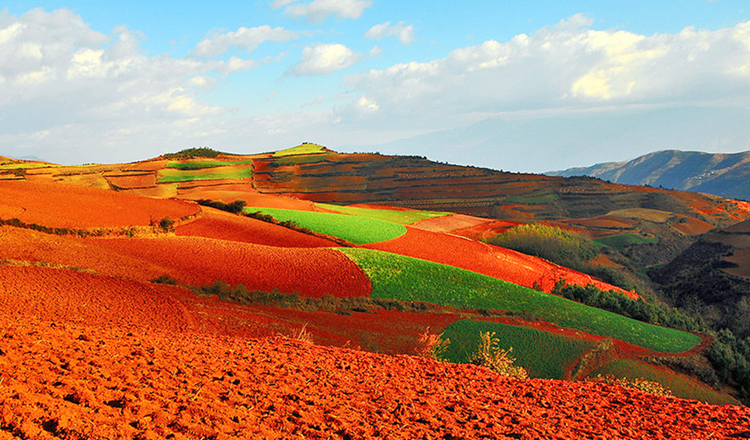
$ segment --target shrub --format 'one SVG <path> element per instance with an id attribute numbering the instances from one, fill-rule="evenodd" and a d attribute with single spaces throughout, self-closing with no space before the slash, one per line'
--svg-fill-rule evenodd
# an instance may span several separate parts
<path id="1" fill-rule="evenodd" d="M 597 375 L 596 377 L 587 379 L 587 381 L 604 383 L 635 389 L 657 395 L 666 396 L 673 396 L 672 391 L 657 382 L 647 380 L 643 378 L 630 379 L 628 378 L 618 378 L 613 375 Z"/>
<path id="2" fill-rule="evenodd" d="M 236 200 L 228 204 L 220 201 L 214 201 L 206 199 L 201 199 L 196 201 L 199 205 L 212 207 L 217 209 L 236 214 L 242 213 L 244 206 L 245 208 L 246 202 L 243 200 Z"/>
<path id="3" fill-rule="evenodd" d="M 221 152 L 205 147 L 200 147 L 198 148 L 191 148 L 182 150 L 176 153 L 172 153 L 164 154 L 163 158 L 176 160 L 183 159 L 188 159 L 196 157 L 217 157 Z"/>
<path id="4" fill-rule="evenodd" d="M 489 243 L 543 258 L 564 266 L 574 268 L 582 267 L 585 262 L 597 256 L 599 252 L 597 246 L 591 239 L 580 234 L 556 227 L 538 224 L 526 224 L 511 228 L 504 233 L 489 239 Z"/>
<path id="5" fill-rule="evenodd" d="M 159 226 L 163 231 L 168 232 L 173 230 L 173 226 L 175 222 L 174 220 L 168 217 L 163 217 L 159 222 Z"/>
<path id="6" fill-rule="evenodd" d="M 428 326 L 420 337 L 416 349 L 417 356 L 435 360 L 444 360 L 444 355 L 447 350 L 450 343 L 450 339 L 443 339 L 443 334 L 434 334 L 430 333 L 430 327 Z"/>
<path id="7" fill-rule="evenodd" d="M 512 351 L 512 346 L 507 350 L 499 349 L 499 339 L 495 337 L 496 332 L 479 332 L 480 340 L 477 352 L 472 355 L 469 360 L 470 363 L 486 367 L 502 375 L 521 379 L 528 378 L 527 370 L 522 367 L 514 365 L 516 359 L 511 355 Z"/>
<path id="8" fill-rule="evenodd" d="M 172 278 L 168 275 L 163 275 L 149 281 L 152 283 L 170 285 L 176 285 L 179 283 L 174 279 Z"/>

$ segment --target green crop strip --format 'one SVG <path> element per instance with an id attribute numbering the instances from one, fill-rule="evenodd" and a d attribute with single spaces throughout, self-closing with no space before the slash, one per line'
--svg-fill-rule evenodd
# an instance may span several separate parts
<path id="1" fill-rule="evenodd" d="M 316 144 L 304 144 L 291 148 L 275 152 L 272 157 L 281 157 L 295 155 L 313 154 L 320 153 L 324 152 L 324 147 Z"/>
<path id="2" fill-rule="evenodd" d="M 280 222 L 291 221 L 302 227 L 317 233 L 324 234 L 342 239 L 357 245 L 365 244 L 389 240 L 400 236 L 406 233 L 406 228 L 402 225 L 377 219 L 341 214 L 324 213 L 283 209 L 278 209 L 251 207 L 246 207 L 243 211 L 247 213 L 258 212 L 265 215 L 269 215 Z"/>
<path id="3" fill-rule="evenodd" d="M 680 352 L 688 350 L 700 343 L 700 337 L 683 331 L 648 324 L 606 311 L 584 305 L 553 295 L 540 292 L 501 280 L 459 268 L 389 253 L 365 249 L 339 249 L 363 268 L 373 283 L 373 297 L 412 301 L 420 301 L 466 309 L 488 308 L 528 314 L 564 327 L 577 329 L 601 336 L 619 339 L 651 350 L 667 352 Z"/>
<path id="4" fill-rule="evenodd" d="M 404 225 L 410 224 L 420 220 L 445 216 L 454 214 L 450 212 L 420 211 L 400 211 L 384 209 L 373 209 L 354 207 L 334 205 L 322 203 L 316 203 L 316 206 L 341 213 L 362 217 L 372 218 L 387 221 Z"/>
<path id="5" fill-rule="evenodd" d="M 199 169 L 195 170 L 167 169 L 160 170 L 158 174 L 158 183 L 169 183 L 210 180 L 237 179 L 244 179 L 252 177 L 252 172 L 249 167 L 246 169 L 225 172 L 221 173 L 217 172 L 206 173 Z"/>
<path id="6" fill-rule="evenodd" d="M 482 321 L 461 320 L 451 324 L 442 333 L 444 338 L 450 339 L 450 343 L 444 357 L 451 362 L 467 362 L 470 355 L 476 351 L 478 346 L 478 336 L 480 332 L 495 332 L 500 342 L 500 348 L 506 350 L 513 347 L 512 355 L 516 358 L 515 365 L 523 367 L 528 371 L 530 377 L 535 378 L 563 379 L 567 368 L 569 368 L 588 351 L 594 346 L 594 342 L 580 339 L 569 338 L 532 328 Z"/>

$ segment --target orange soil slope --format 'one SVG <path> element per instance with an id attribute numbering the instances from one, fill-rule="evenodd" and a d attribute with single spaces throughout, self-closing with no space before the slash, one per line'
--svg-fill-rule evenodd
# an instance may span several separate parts
<path id="1" fill-rule="evenodd" d="M 96 240 L 96 245 L 106 251 L 148 262 L 162 270 L 161 275 L 168 275 L 184 284 L 201 286 L 220 280 L 232 285 L 243 284 L 250 290 L 271 291 L 275 289 L 285 293 L 298 293 L 303 296 L 318 297 L 328 294 L 337 297 L 368 296 L 371 291 L 370 281 L 361 269 L 347 257 L 333 249 L 308 248 L 283 248 L 194 237 L 182 237 L 164 236 L 155 238 L 121 238 Z"/>
<path id="2" fill-rule="evenodd" d="M 15 438 L 56 439 L 197 439 L 266 438 L 270 439 L 469 438 L 519 439 L 650 439 L 745 438 L 750 430 L 750 409 L 733 406 L 719 407 L 600 384 L 504 378 L 482 367 L 439 363 L 408 356 L 391 356 L 322 347 L 285 339 L 248 340 L 150 331 L 134 331 L 45 322 L 33 317 L 14 319 L 0 311 L 0 440 Z"/>
<path id="3" fill-rule="evenodd" d="M 634 299 L 638 297 L 635 293 L 626 291 L 595 279 L 590 276 L 555 264 L 543 259 L 527 255 L 508 249 L 454 236 L 435 233 L 415 228 L 407 227 L 407 233 L 397 238 L 388 241 L 364 245 L 360 247 L 386 251 L 458 267 L 487 275 L 527 287 L 531 287 L 537 282 L 545 292 L 550 292 L 558 279 L 563 278 L 570 284 L 586 285 L 592 284 L 604 290 L 614 290 L 622 292 Z"/>
<path id="4" fill-rule="evenodd" d="M 129 194 L 74 185 L 54 183 L 1 181 L 0 186 L 0 218 L 6 219 L 15 218 L 27 223 L 34 223 L 49 227 L 73 228 L 147 226 L 166 217 L 176 220 L 200 213 L 200 206 L 191 203 L 175 200 L 160 200 L 141 197 Z"/>
<path id="5" fill-rule="evenodd" d="M 170 298 L 178 288 L 169 286 L 149 285 L 127 280 L 73 271 L 39 267 L 0 267 L 0 310 L 22 316 L 30 315 L 53 322 L 64 316 L 65 320 L 93 325 L 142 326 L 170 331 L 186 329 L 193 321 L 179 302 Z"/>
<path id="6" fill-rule="evenodd" d="M 369 296 L 372 285 L 361 269 L 349 259 L 333 249 L 313 248 L 283 248 L 194 237 L 159 236 L 154 238 L 92 239 L 52 235 L 6 226 L 0 228 L 0 258 L 38 264 L 50 264 L 92 270 L 101 275 L 125 278 L 145 282 L 160 276 L 167 275 L 184 284 L 203 285 L 219 280 L 235 285 L 244 284 L 247 288 L 268 291 L 276 289 L 286 293 L 298 293 L 305 296 L 318 297 L 327 294 L 334 296 Z"/>
<path id="7" fill-rule="evenodd" d="M 321 247 L 334 247 L 338 245 L 332 241 L 306 234 L 266 222 L 225 212 L 208 207 L 203 207 L 204 213 L 202 217 L 193 221 L 177 227 L 175 233 L 179 236 L 194 236 L 280 247 L 302 247 L 306 248 Z"/>

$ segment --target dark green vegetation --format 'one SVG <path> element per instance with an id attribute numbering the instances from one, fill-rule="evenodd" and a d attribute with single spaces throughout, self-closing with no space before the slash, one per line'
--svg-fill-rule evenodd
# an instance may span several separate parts
<path id="1" fill-rule="evenodd" d="M 606 292 L 592 285 L 584 287 L 576 285 L 567 285 L 563 282 L 557 282 L 553 293 L 580 303 L 612 312 L 641 321 L 689 331 L 707 331 L 706 325 L 701 321 L 665 304 L 651 301 L 646 301 L 641 298 L 634 300 L 616 292 Z"/>
<path id="2" fill-rule="evenodd" d="M 465 309 L 494 309 L 526 314 L 565 327 L 577 329 L 601 336 L 611 337 L 653 350 L 667 352 L 682 352 L 690 349 L 700 342 L 700 337 L 681 331 L 647 324 L 606 311 L 590 307 L 562 298 L 537 291 L 483 275 L 454 267 L 389 253 L 363 249 L 340 249 L 363 268 L 373 283 L 373 297 L 412 301 L 421 301 Z"/>
<path id="3" fill-rule="evenodd" d="M 176 160 L 180 160 L 191 159 L 197 157 L 203 157 L 212 158 L 216 157 L 220 154 L 226 154 L 206 147 L 200 147 L 198 148 L 191 148 L 182 150 L 176 153 L 170 153 L 162 155 L 165 159 Z"/>
<path id="4" fill-rule="evenodd" d="M 506 350 L 513 347 L 513 354 L 516 358 L 515 364 L 526 369 L 532 378 L 544 378 L 561 379 L 565 378 L 566 372 L 572 365 L 594 346 L 593 342 L 581 339 L 568 338 L 532 328 L 482 321 L 461 320 L 449 325 L 442 333 L 443 337 L 451 341 L 444 356 L 448 361 L 464 363 L 468 362 L 472 354 L 476 352 L 478 343 L 477 336 L 480 332 L 495 332 L 500 342 L 500 348 Z"/>
<path id="5" fill-rule="evenodd" d="M 750 188 L 747 184 L 747 178 L 750 173 L 750 152 L 745 152 L 732 154 L 693 152 L 669 150 L 647 154 L 627 162 L 598 164 L 584 168 L 574 168 L 548 174 L 562 176 L 579 176 L 584 175 L 596 177 L 614 182 L 635 185 L 647 185 L 713 194 L 718 196 L 750 200 Z"/>
<path id="6" fill-rule="evenodd" d="M 396 223 L 360 216 L 280 209 L 246 207 L 243 211 L 247 213 L 258 212 L 263 215 L 269 215 L 279 222 L 292 222 L 300 227 L 308 229 L 314 232 L 338 238 L 357 245 L 389 240 L 400 236 L 406 233 L 406 228 L 402 225 Z"/>
<path id="7" fill-rule="evenodd" d="M 214 201 L 206 199 L 201 199 L 196 202 L 203 206 L 207 206 L 235 214 L 242 214 L 246 203 L 244 200 L 236 200 L 228 204 L 221 201 Z"/>
<path id="8" fill-rule="evenodd" d="M 707 356 L 719 375 L 720 379 L 726 383 L 735 383 L 739 390 L 741 396 L 747 401 L 750 397 L 750 338 L 739 339 L 730 331 L 725 329 L 719 332 L 716 339 L 707 352 Z"/>

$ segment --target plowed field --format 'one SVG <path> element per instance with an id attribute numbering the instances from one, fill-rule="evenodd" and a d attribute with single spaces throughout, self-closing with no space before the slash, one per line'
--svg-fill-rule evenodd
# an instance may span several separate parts
<path id="1" fill-rule="evenodd" d="M 327 294 L 338 297 L 365 296 L 370 295 L 371 285 L 369 280 L 358 266 L 342 254 L 332 249 L 317 249 L 283 248 L 194 237 L 175 237 L 166 236 L 155 238 L 121 238 L 97 240 L 97 245 L 106 251 L 147 262 L 162 270 L 162 275 L 169 275 L 181 283 L 202 286 L 220 280 L 232 285 L 243 284 L 250 290 L 272 291 L 276 289 L 284 293 L 298 293 L 304 296 L 319 297 Z M 136 273 L 133 278 L 142 279 Z"/>
<path id="2" fill-rule="evenodd" d="M 199 213 L 200 207 L 196 204 L 175 200 L 158 200 L 127 194 L 73 185 L 24 182 L 2 181 L 0 185 L 0 219 L 16 218 L 27 223 L 33 223 L 49 227 L 70 228 L 147 226 L 167 216 L 174 220 Z"/>
<path id="3" fill-rule="evenodd" d="M 604 290 L 615 290 L 623 292 L 632 298 L 637 298 L 637 294 L 623 290 L 595 279 L 590 276 L 555 264 L 545 260 L 500 247 L 489 245 L 458 237 L 407 227 L 407 233 L 397 238 L 388 241 L 363 245 L 364 248 L 381 250 L 454 266 L 497 278 L 516 284 L 528 287 L 538 283 L 544 291 L 550 292 L 557 280 L 563 278 L 570 284 L 586 285 L 593 284 Z"/>
<path id="4" fill-rule="evenodd" d="M 660 397 L 618 387 L 592 383 L 543 380 L 517 380 L 501 377 L 482 367 L 438 363 L 409 356 L 386 356 L 345 349 L 332 349 L 286 339 L 248 340 L 152 331 L 134 331 L 47 322 L 31 316 L 18 320 L 0 311 L 0 438 L 70 439 L 255 438 L 281 439 L 458 438 L 531 439 L 667 439 L 744 438 L 750 430 L 750 409 L 733 406 L 715 406 L 673 398 Z"/>

